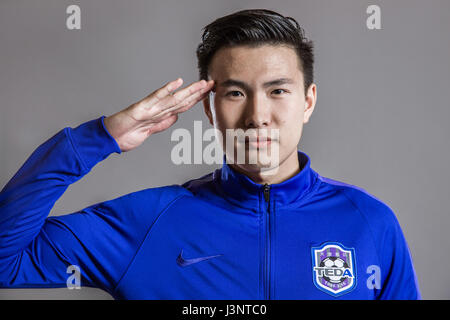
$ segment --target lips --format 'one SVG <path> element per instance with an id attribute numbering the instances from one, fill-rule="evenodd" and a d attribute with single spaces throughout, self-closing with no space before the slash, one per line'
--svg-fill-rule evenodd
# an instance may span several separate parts
<path id="1" fill-rule="evenodd" d="M 260 147 L 265 147 L 269 146 L 271 142 L 271 138 L 269 137 L 246 137 L 245 142 L 247 146 L 259 148 Z"/>
<path id="2" fill-rule="evenodd" d="M 271 140 L 271 138 L 269 137 L 246 137 L 245 140 L 247 142 L 270 142 Z"/>

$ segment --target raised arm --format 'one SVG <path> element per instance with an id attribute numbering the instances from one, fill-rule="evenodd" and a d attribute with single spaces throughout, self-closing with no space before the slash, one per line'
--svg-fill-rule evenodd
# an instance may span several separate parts
<path id="1" fill-rule="evenodd" d="M 182 83 L 178 80 L 169 83 L 138 102 L 108 118 L 102 117 L 82 124 L 75 128 L 65 128 L 38 147 L 0 192 L 0 287 L 56 287 L 65 285 L 67 265 L 77 264 L 81 267 L 88 285 L 100 287 L 109 291 L 119 279 L 127 263 L 127 257 L 131 258 L 152 220 L 165 205 L 176 198 L 176 194 L 165 188 L 133 193 L 116 199 L 93 205 L 78 212 L 63 216 L 47 217 L 54 204 L 70 185 L 83 177 L 98 163 L 114 152 L 119 153 L 136 148 L 151 134 L 169 128 L 175 121 L 178 113 L 187 110 L 205 96 L 213 83 L 197 82 L 171 95 Z M 151 214 L 143 214 L 139 207 L 148 201 L 150 196 L 155 204 Z M 130 230 L 134 226 L 143 226 L 138 230 Z"/>

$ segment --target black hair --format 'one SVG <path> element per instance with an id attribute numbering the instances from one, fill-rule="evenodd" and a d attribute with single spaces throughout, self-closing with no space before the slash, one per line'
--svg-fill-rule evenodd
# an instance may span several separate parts
<path id="1" fill-rule="evenodd" d="M 276 12 L 265 9 L 250 9 L 240 11 L 217 19 L 203 28 L 202 42 L 199 44 L 196 52 L 198 61 L 198 66 L 200 79 L 208 80 L 208 68 L 215 53 L 220 49 L 224 47 L 245 46 L 255 47 L 266 44 L 273 45 L 287 45 L 295 50 L 300 61 L 301 70 L 303 73 L 305 94 L 310 85 L 313 83 L 313 66 L 314 62 L 313 43 L 305 37 L 305 34 L 303 29 L 293 17 L 286 17 Z"/>

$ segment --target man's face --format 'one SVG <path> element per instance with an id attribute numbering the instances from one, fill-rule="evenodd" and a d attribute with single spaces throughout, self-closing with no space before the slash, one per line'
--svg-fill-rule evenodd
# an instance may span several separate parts
<path id="1" fill-rule="evenodd" d="M 237 149 L 245 142 L 246 163 L 236 163 L 238 167 L 245 171 L 257 172 L 262 170 L 273 169 L 269 166 L 279 166 L 289 159 L 297 161 L 297 148 L 302 132 L 303 124 L 308 122 L 314 107 L 316 90 L 314 84 L 309 88 L 306 97 L 304 90 L 303 75 L 300 69 L 300 63 L 296 52 L 290 47 L 279 45 L 265 45 L 257 47 L 242 46 L 223 48 L 216 52 L 209 67 L 209 78 L 215 81 L 215 88 L 209 99 L 205 100 L 204 107 L 211 124 L 222 133 L 224 151 L 226 148 L 226 129 L 241 129 L 247 132 L 254 128 L 250 137 L 270 137 L 272 132 L 278 132 L 278 137 L 268 142 L 261 141 L 238 141 L 234 145 L 234 159 L 236 160 Z M 267 167 L 260 163 L 250 164 L 248 160 L 250 154 L 264 151 L 270 155 L 270 150 L 277 150 L 278 164 L 272 164 Z M 225 151 L 227 155 L 227 159 L 231 159 L 229 152 Z"/>

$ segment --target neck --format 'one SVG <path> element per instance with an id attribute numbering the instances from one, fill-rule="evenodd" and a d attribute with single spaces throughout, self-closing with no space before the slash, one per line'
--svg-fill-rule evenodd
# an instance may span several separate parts
<path id="1" fill-rule="evenodd" d="M 235 164 L 230 164 L 229 166 L 238 172 L 245 175 L 256 183 L 261 184 L 277 184 L 289 179 L 299 173 L 301 169 L 298 159 L 297 148 L 287 158 L 276 167 L 263 171 L 247 171 L 240 167 Z"/>

